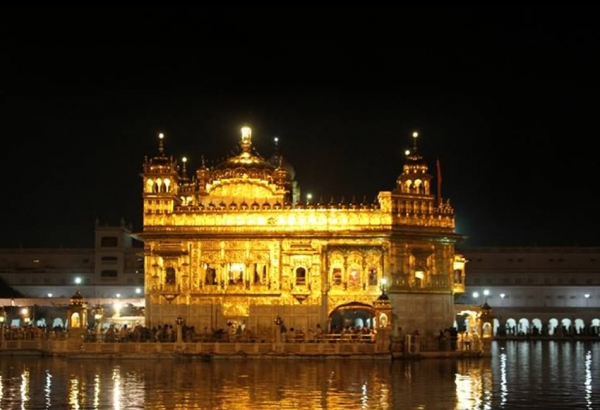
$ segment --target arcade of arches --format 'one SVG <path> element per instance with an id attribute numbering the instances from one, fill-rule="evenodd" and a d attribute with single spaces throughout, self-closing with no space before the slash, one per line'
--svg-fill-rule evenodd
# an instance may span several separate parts
<path id="1" fill-rule="evenodd" d="M 494 317 L 491 323 L 486 323 L 482 324 L 483 332 L 493 334 L 494 338 L 512 337 L 541 337 L 550 338 L 573 337 L 600 337 L 600 317 L 588 319 L 576 316 L 567 317 L 558 315 L 554 317 L 547 318 L 535 317 L 531 318 L 515 316 L 501 317 Z M 477 324 L 478 312 L 468 310 L 464 310 L 457 313 L 455 320 L 455 326 L 459 332 L 469 331 L 476 328 Z"/>

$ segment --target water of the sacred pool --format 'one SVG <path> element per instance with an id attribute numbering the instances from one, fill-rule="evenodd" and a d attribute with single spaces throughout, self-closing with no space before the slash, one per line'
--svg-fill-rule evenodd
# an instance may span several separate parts
<path id="1" fill-rule="evenodd" d="M 195 359 L 95 359 L 73 360 L 32 356 L 0 356 L 0 409 L 224 409 L 238 410 L 283 409 L 447 409 L 600 409 L 600 342 L 559 341 L 509 341 L 493 343 L 492 357 L 461 359 L 427 359 L 406 361 L 377 359 L 217 359 L 207 360 Z"/>

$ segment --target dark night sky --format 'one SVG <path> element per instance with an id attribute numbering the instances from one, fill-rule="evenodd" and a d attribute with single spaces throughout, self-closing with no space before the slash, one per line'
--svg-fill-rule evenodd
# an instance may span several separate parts
<path id="1" fill-rule="evenodd" d="M 489 5 L 440 7 L 206 7 L 37 7 L 0 9 L 0 51 L 2 82 L 0 88 L 3 171 L 0 247 L 91 246 L 95 218 L 117 224 L 123 216 L 138 231 L 141 227 L 141 167 L 144 156 L 155 154 L 157 132 L 165 132 L 168 153 L 190 158 L 189 169 L 199 165 L 201 155 L 221 159 L 237 147 L 240 125 L 252 125 L 254 146 L 265 157 L 272 155 L 271 138 L 280 135 L 282 152 L 295 167 L 302 190 L 318 197 L 374 198 L 379 191 L 393 189 L 414 129 L 420 131 L 420 149 L 435 175 L 435 159 L 440 158 L 443 177 L 443 197 L 450 198 L 457 214 L 457 232 L 468 236 L 466 245 L 600 245 L 596 238 L 598 183 L 596 143 L 599 81 L 599 26 L 592 6 Z"/>

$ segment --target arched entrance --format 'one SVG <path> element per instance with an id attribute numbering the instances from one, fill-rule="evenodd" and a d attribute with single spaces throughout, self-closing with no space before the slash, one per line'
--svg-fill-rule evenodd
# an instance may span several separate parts
<path id="1" fill-rule="evenodd" d="M 330 332 L 338 332 L 343 329 L 351 327 L 356 328 L 374 328 L 376 324 L 374 322 L 376 312 L 373 306 L 357 302 L 352 302 L 338 306 L 329 315 L 329 322 L 328 324 Z"/>

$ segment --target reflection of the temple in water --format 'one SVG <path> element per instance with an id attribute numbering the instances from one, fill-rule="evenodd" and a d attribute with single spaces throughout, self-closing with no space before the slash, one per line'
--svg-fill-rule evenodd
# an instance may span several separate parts
<path id="1" fill-rule="evenodd" d="M 121 409 L 139 408 L 260 410 L 265 409 L 401 409 L 405 408 L 482 409 L 513 408 L 517 404 L 523 408 L 564 408 L 565 397 L 579 408 L 594 408 L 600 397 L 593 390 L 593 378 L 598 376 L 600 365 L 600 345 L 588 343 L 533 342 L 529 343 L 510 342 L 502 344 L 494 343 L 492 358 L 432 359 L 416 360 L 318 359 L 297 358 L 216 360 L 143 360 L 131 359 L 95 361 L 54 358 L 3 356 L 0 362 L 0 408 Z"/>
<path id="2" fill-rule="evenodd" d="M 256 403 L 269 404 L 278 408 L 347 408 L 349 403 L 360 404 L 360 408 L 390 408 L 390 404 L 413 406 L 423 402 L 428 395 L 440 395 L 451 408 L 455 402 L 455 409 L 491 408 L 492 376 L 489 360 L 443 360 L 395 362 L 364 360 L 287 360 L 220 360 L 211 362 L 159 360 L 154 362 L 130 360 L 122 362 L 101 361 L 23 360 L 21 367 L 2 368 L 0 398 L 18 394 L 22 408 L 69 408 L 73 409 L 128 408 L 162 408 L 185 409 L 191 408 L 256 409 Z M 439 373 L 441 382 L 430 383 L 430 372 Z"/>
<path id="3" fill-rule="evenodd" d="M 457 361 L 456 386 L 456 397 L 457 399 L 456 410 L 463 409 L 492 409 L 493 380 L 491 368 L 489 360 L 467 360 Z"/>
<path id="4" fill-rule="evenodd" d="M 389 408 L 391 392 L 388 381 L 389 361 L 341 360 L 286 360 L 184 361 L 163 360 L 153 361 L 126 360 L 122 362 L 106 361 L 101 362 L 36 359 L 19 360 L 20 367 L 0 365 L 0 399 L 8 397 L 23 408 L 117 409 L 136 408 L 155 408 L 188 409 L 192 408 L 249 409 L 256 410 L 257 403 L 268 406 L 287 409 L 343 408 L 360 402 L 363 408 Z"/>

